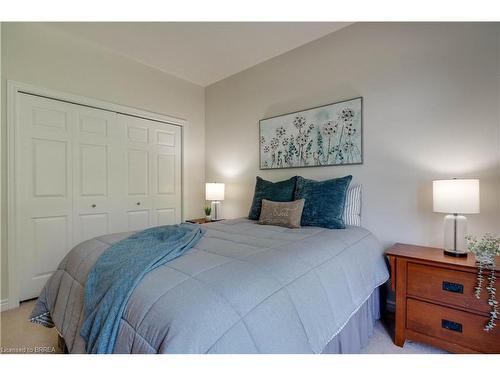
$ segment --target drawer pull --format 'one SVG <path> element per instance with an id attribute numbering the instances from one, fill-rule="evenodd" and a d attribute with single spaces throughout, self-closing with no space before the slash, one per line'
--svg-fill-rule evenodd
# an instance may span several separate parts
<path id="1" fill-rule="evenodd" d="M 454 293 L 458 293 L 463 294 L 463 291 L 464 287 L 462 284 L 454 283 L 446 281 L 443 281 L 442 284 L 442 290 L 448 291 Z"/>
<path id="2" fill-rule="evenodd" d="M 462 333 L 462 324 L 444 319 L 442 319 L 442 328 L 457 332 Z"/>

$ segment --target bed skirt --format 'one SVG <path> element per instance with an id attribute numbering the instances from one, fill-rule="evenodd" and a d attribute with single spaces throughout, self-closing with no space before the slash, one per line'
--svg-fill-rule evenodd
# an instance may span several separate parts
<path id="1" fill-rule="evenodd" d="M 375 289 L 371 295 L 351 317 L 344 327 L 327 345 L 322 352 L 322 354 L 352 354 L 359 353 L 363 347 L 367 345 L 370 337 L 372 336 L 376 320 L 380 319 L 380 309 L 379 288 Z M 67 355 L 68 351 L 63 337 L 59 334 L 59 349 Z"/>
<path id="2" fill-rule="evenodd" d="M 350 354 L 359 353 L 363 347 L 367 346 L 369 339 L 373 333 L 376 320 L 380 319 L 380 309 L 379 288 L 376 288 L 374 291 L 361 307 L 354 313 L 344 327 L 327 345 L 323 350 L 321 354 Z"/>

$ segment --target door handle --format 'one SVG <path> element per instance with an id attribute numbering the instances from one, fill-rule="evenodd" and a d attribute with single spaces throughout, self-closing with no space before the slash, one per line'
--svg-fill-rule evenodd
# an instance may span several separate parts
<path id="1" fill-rule="evenodd" d="M 139 202 L 137 202 L 136 205 L 138 205 L 138 206 L 142 204 Z"/>
<path id="2" fill-rule="evenodd" d="M 92 204 L 91 208 L 92 206 L 92 208 L 96 208 L 96 204 Z"/>

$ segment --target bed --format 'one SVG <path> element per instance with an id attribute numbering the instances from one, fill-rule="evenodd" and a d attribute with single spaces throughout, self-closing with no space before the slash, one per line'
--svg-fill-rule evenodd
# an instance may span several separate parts
<path id="1" fill-rule="evenodd" d="M 119 331 L 114 349 L 116 353 L 357 353 L 366 343 L 373 330 L 374 321 L 379 318 L 378 288 L 389 278 L 381 245 L 369 231 L 361 227 L 350 226 L 340 230 L 311 227 L 292 229 L 275 226 L 264 226 L 247 219 L 234 219 L 207 224 L 205 235 L 195 246 L 182 256 L 148 273 L 132 293 L 121 319 Z M 46 307 L 46 314 L 51 319 L 70 353 L 85 353 L 85 343 L 79 333 L 83 321 L 84 285 L 89 271 L 100 255 L 111 245 L 132 233 L 123 233 L 102 236 L 80 243 L 66 256 L 42 292 L 40 299 Z"/>

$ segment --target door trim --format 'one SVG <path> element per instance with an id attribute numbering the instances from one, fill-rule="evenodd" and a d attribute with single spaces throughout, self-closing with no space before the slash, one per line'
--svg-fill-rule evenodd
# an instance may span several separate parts
<path id="1" fill-rule="evenodd" d="M 15 177 L 15 154 L 18 147 L 17 122 L 18 118 L 18 95 L 23 93 L 71 103 L 136 117 L 182 127 L 181 128 L 181 220 L 185 220 L 184 207 L 185 188 L 184 179 L 184 171 L 185 129 L 189 124 L 186 119 L 179 118 L 144 110 L 91 98 L 58 91 L 16 81 L 7 80 L 7 195 L 7 246 L 8 290 L 7 309 L 17 308 L 19 304 L 19 268 L 16 243 L 16 195 L 17 187 Z"/>

